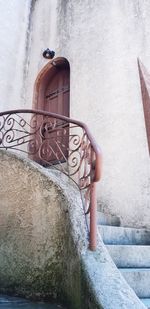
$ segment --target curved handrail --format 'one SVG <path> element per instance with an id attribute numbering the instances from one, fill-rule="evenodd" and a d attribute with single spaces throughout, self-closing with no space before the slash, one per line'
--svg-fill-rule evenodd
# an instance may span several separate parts
<path id="1" fill-rule="evenodd" d="M 86 207 L 85 213 L 90 213 L 90 248 L 95 251 L 96 247 L 96 196 L 95 183 L 99 181 L 101 177 L 102 155 L 100 149 L 86 124 L 80 121 L 69 118 L 65 116 L 40 110 L 20 109 L 12 110 L 0 112 L 0 149 L 5 148 L 3 149 L 19 150 L 28 154 L 30 158 L 41 164 L 42 161 L 49 166 L 61 165 L 57 168 L 62 171 L 75 181 L 80 190 L 84 191 L 84 199 Z M 30 114 L 30 120 L 26 121 L 25 114 Z M 67 165 L 67 171 L 63 164 L 64 161 Z M 22 150 L 22 146 L 27 148 Z"/>
<path id="2" fill-rule="evenodd" d="M 71 123 L 78 125 L 84 129 L 85 130 L 90 141 L 94 151 L 96 155 L 95 170 L 94 182 L 98 182 L 100 180 L 101 176 L 102 157 L 101 149 L 100 148 L 96 142 L 90 131 L 88 127 L 85 123 L 68 117 L 54 113 L 44 111 L 40 110 L 30 109 L 18 109 L 14 110 L 10 110 L 2 112 L 0 112 L 0 117 L 4 115 L 10 114 L 23 113 L 29 113 L 46 116 L 53 117 L 57 119 L 65 120 L 66 122 Z"/>

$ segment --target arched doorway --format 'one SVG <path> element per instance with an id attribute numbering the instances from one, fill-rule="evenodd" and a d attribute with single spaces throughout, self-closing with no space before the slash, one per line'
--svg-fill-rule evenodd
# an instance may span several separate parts
<path id="1" fill-rule="evenodd" d="M 50 112 L 57 113 L 69 117 L 70 113 L 70 71 L 69 62 L 64 58 L 61 57 L 51 61 L 41 70 L 36 79 L 34 88 L 33 103 L 33 109 L 38 109 Z"/>
<path id="2" fill-rule="evenodd" d="M 33 98 L 33 109 L 36 109 L 44 111 L 50 112 L 69 117 L 70 113 L 70 71 L 69 62 L 64 58 L 56 58 L 48 63 L 40 72 L 37 77 L 35 82 Z M 43 154 L 39 153 L 35 155 L 33 159 L 41 164 L 45 165 L 50 164 L 57 164 L 64 161 L 64 157 L 66 158 L 68 155 L 69 131 L 69 125 L 65 126 L 65 128 L 61 130 L 61 120 L 55 120 L 55 130 L 51 130 L 54 120 L 49 118 L 48 122 L 46 117 L 43 116 L 43 118 L 38 119 L 37 123 L 38 127 L 42 123 L 41 133 L 42 143 Z M 57 126 L 60 128 L 58 133 Z M 57 134 L 61 132 L 61 134 Z"/>

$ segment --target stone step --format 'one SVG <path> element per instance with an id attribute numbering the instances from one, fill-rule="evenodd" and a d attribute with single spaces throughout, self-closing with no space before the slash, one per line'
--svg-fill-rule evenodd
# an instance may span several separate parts
<path id="1" fill-rule="evenodd" d="M 150 298 L 142 298 L 140 299 L 147 308 L 150 309 Z"/>
<path id="2" fill-rule="evenodd" d="M 150 268 L 119 268 L 119 269 L 126 280 L 127 282 L 135 292 L 139 298 L 149 298 L 150 296 Z"/>
<path id="3" fill-rule="evenodd" d="M 114 226 L 120 226 L 120 219 L 117 217 L 113 215 L 104 213 L 103 212 L 97 211 L 97 224 L 103 225 Z"/>
<path id="4" fill-rule="evenodd" d="M 126 245 L 107 245 L 107 248 L 111 256 L 117 267 L 126 268 L 124 267 L 137 268 L 149 268 L 150 266 L 150 246 L 146 246 Z"/>
<path id="5" fill-rule="evenodd" d="M 103 225 L 98 225 L 98 228 L 103 240 L 105 244 L 127 245 L 150 245 L 150 230 L 133 228 L 127 227 L 122 227 Z"/>

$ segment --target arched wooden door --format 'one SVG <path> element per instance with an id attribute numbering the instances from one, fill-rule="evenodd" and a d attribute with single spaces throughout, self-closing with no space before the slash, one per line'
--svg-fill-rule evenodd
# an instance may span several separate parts
<path id="1" fill-rule="evenodd" d="M 70 80 L 69 67 L 60 66 L 56 66 L 55 71 L 53 76 L 50 80 L 47 87 L 46 86 L 44 100 L 45 101 L 44 108 L 45 111 L 56 113 L 69 117 L 69 110 L 70 84 Z"/>
<path id="2" fill-rule="evenodd" d="M 49 62 L 41 71 L 38 75 L 35 82 L 33 98 L 33 109 L 38 109 L 46 111 L 51 112 L 57 113 L 69 117 L 70 113 L 70 71 L 69 62 L 64 58 L 57 58 L 54 60 Z"/>
<path id="3" fill-rule="evenodd" d="M 39 109 L 45 111 L 50 112 L 69 117 L 70 113 L 70 69 L 68 61 L 64 58 L 56 58 L 56 59 L 48 63 L 42 70 L 38 75 L 35 84 L 33 102 L 33 109 Z M 62 152 L 66 158 L 68 154 L 69 135 L 65 132 L 69 132 L 69 127 L 64 130 L 65 134 L 62 133 L 58 138 L 57 132 L 50 132 L 47 127 L 47 122 L 42 119 L 43 125 L 43 130 L 42 128 L 43 136 L 43 145 L 48 149 L 52 148 L 52 153 L 49 152 L 46 158 L 46 150 L 45 152 L 45 156 L 43 160 L 43 165 L 46 165 L 46 162 L 56 164 L 60 161 L 63 162 Z M 36 155 L 34 159 L 42 164 L 40 155 L 40 158 Z M 63 149 L 59 150 L 60 144 Z M 61 122 L 58 120 L 60 126 Z"/>

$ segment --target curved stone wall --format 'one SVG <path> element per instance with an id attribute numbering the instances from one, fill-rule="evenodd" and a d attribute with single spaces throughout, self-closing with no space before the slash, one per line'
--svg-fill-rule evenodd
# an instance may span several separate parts
<path id="1" fill-rule="evenodd" d="M 32 295 L 41 294 L 45 299 L 47 295 L 54 297 L 57 291 L 62 291 L 62 271 L 66 242 L 68 235 L 69 228 L 68 217 L 68 203 L 65 197 L 53 180 L 48 178 L 30 164 L 25 161 L 20 160 L 15 157 L 2 153 L 0 155 L 0 246 L 0 287 L 8 289 L 9 291 Z"/>
<path id="2" fill-rule="evenodd" d="M 64 175 L 59 172 L 55 172 L 41 167 L 37 164 L 9 152 L 0 151 L 0 156 L 0 292 L 24 296 L 37 299 L 57 299 L 63 302 L 71 304 L 71 308 L 79 309 L 80 308 L 101 308 L 88 295 L 88 289 L 84 290 L 82 286 L 82 274 L 80 256 L 81 251 L 88 247 L 88 238 L 83 209 L 79 192 L 73 183 Z"/>
<path id="3" fill-rule="evenodd" d="M 145 308 L 123 278 L 111 259 L 101 239 L 100 235 L 98 235 L 98 248 L 96 252 L 92 252 L 88 250 L 88 235 L 80 195 L 77 189 L 67 177 L 59 172 L 42 168 L 39 165 L 8 152 L 1 151 L 0 154 L 0 292 L 21 295 L 32 298 L 41 299 L 56 299 L 69 304 L 69 308 L 74 309 L 112 309 L 129 308 L 140 309 Z"/>

